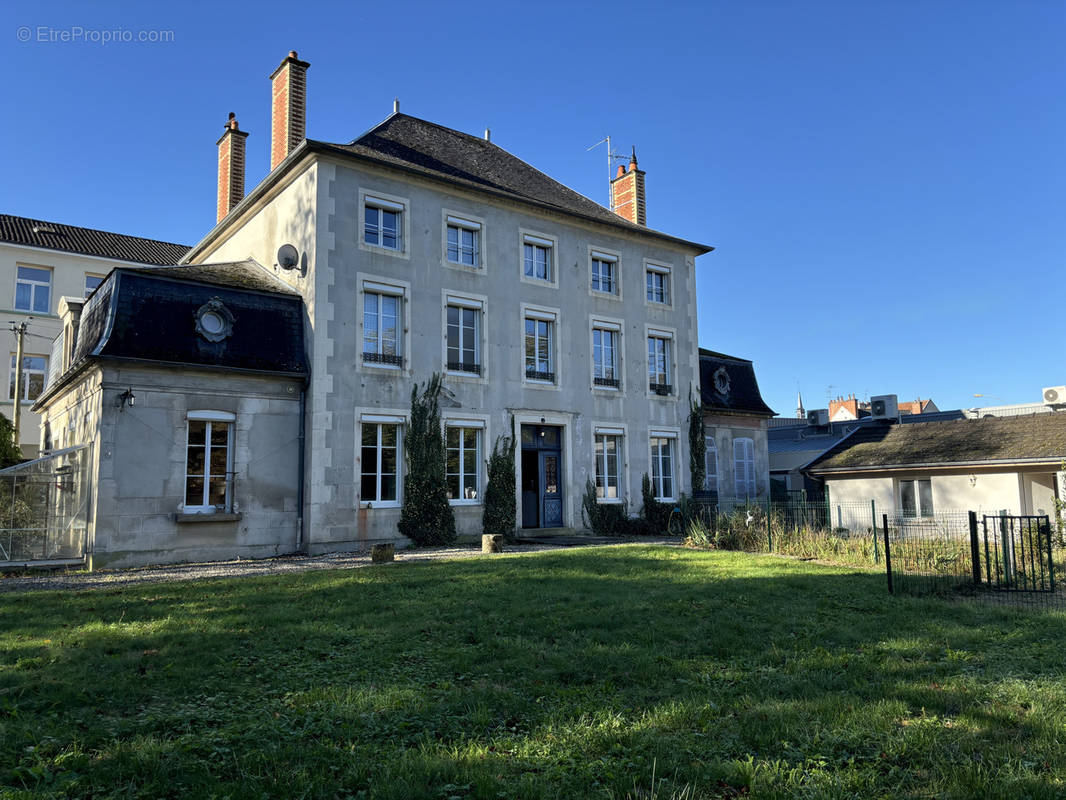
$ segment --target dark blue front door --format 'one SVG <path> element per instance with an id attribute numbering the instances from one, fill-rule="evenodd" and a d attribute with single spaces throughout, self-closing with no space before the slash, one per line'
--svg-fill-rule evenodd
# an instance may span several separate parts
<path id="1" fill-rule="evenodd" d="M 539 464 L 542 514 L 541 513 L 541 527 L 562 527 L 562 484 L 560 451 L 541 451 L 539 455 Z"/>

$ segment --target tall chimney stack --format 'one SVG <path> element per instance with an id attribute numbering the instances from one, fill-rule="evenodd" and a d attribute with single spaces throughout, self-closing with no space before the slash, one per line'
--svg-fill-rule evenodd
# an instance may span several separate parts
<path id="1" fill-rule="evenodd" d="M 611 188 L 612 208 L 615 213 L 631 222 L 646 227 L 645 172 L 638 169 L 634 147 L 628 170 L 624 166 L 619 165 L 617 175 L 611 182 Z"/>
<path id="2" fill-rule="evenodd" d="M 271 171 L 275 168 L 296 148 L 305 137 L 306 125 L 306 73 L 310 63 L 298 60 L 296 51 L 292 50 L 271 75 L 272 89 L 272 114 Z"/>
<path id="3" fill-rule="evenodd" d="M 218 177 L 217 222 L 220 222 L 243 199 L 245 190 L 245 157 L 247 132 L 240 131 L 235 114 L 230 112 L 224 133 L 217 143 L 218 151 Z"/>

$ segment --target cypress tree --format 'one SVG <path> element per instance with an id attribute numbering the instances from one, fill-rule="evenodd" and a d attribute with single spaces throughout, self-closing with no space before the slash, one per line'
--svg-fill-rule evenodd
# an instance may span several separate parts
<path id="1" fill-rule="evenodd" d="M 441 375 L 435 372 L 420 394 L 418 383 L 413 387 L 411 397 L 411 420 L 404 439 L 406 470 L 402 507 L 398 528 L 400 533 L 420 546 L 453 544 L 456 539 L 454 516 L 448 498 L 445 464 L 445 448 L 439 403 L 442 381 Z"/>

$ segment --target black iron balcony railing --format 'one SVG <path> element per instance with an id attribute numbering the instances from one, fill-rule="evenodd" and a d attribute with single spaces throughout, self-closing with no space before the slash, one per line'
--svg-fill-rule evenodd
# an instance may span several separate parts
<path id="1" fill-rule="evenodd" d="M 391 365 L 403 367 L 403 357 L 399 355 L 387 354 L 371 352 L 363 352 L 362 356 L 364 363 L 370 363 Z"/>
<path id="2" fill-rule="evenodd" d="M 594 385 L 603 387 L 618 388 L 620 387 L 620 381 L 614 378 L 596 377 L 594 379 Z"/>
<path id="3" fill-rule="evenodd" d="M 658 395 L 666 396 L 672 394 L 672 385 L 667 383 L 649 382 L 649 390 Z"/>
<path id="4" fill-rule="evenodd" d="M 448 371 L 466 372 L 481 375 L 482 371 L 481 365 L 479 364 L 455 361 L 448 361 L 446 366 Z"/>
<path id="5" fill-rule="evenodd" d="M 540 371 L 528 368 L 526 370 L 526 378 L 530 380 L 545 381 L 555 383 L 555 373 L 547 371 Z"/>

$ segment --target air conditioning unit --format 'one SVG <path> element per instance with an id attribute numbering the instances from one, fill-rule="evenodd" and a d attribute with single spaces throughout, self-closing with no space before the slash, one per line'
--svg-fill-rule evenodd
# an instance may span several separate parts
<path id="1" fill-rule="evenodd" d="M 875 419 L 888 419 L 898 421 L 899 416 L 897 395 L 884 395 L 871 397 L 870 405 L 871 409 L 871 417 Z"/>
<path id="2" fill-rule="evenodd" d="M 1066 386 L 1059 386 L 1055 387 L 1048 387 L 1043 389 L 1043 402 L 1047 405 L 1055 405 L 1066 404 Z"/>
<path id="3" fill-rule="evenodd" d="M 828 409 L 814 409 L 807 412 L 807 423 L 811 426 L 825 426 L 829 424 L 829 416 Z"/>

